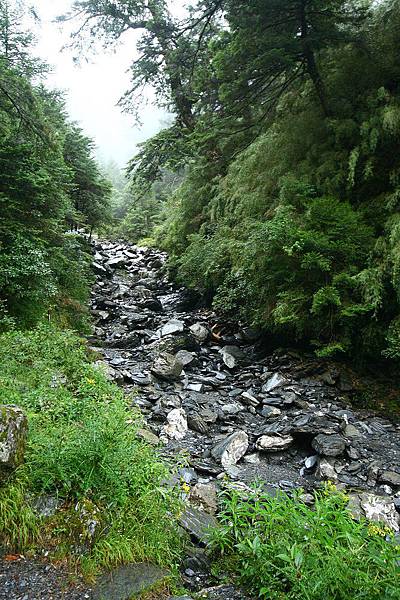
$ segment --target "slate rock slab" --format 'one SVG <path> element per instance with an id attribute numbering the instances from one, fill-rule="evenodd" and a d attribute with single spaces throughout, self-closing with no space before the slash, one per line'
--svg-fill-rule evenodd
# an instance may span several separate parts
<path id="1" fill-rule="evenodd" d="M 149 563 L 140 563 L 136 564 L 122 566 L 101 577 L 94 588 L 93 593 L 93 600 L 130 600 L 140 594 L 158 584 L 161 584 L 169 575 L 168 571 Z"/>
<path id="2" fill-rule="evenodd" d="M 209 538 L 210 529 L 217 527 L 217 521 L 214 516 L 200 509 L 189 505 L 181 515 L 179 521 L 181 526 L 196 540 L 205 544 L 208 542 Z"/>
<path id="3" fill-rule="evenodd" d="M 159 337 L 164 337 L 173 334 L 183 332 L 184 328 L 184 323 L 181 321 L 177 319 L 170 319 L 158 332 Z"/>
<path id="4" fill-rule="evenodd" d="M 276 373 L 270 377 L 266 383 L 262 386 L 262 392 L 265 393 L 269 393 L 273 391 L 278 388 L 283 387 L 289 384 L 290 382 L 283 376 L 279 373 Z"/>

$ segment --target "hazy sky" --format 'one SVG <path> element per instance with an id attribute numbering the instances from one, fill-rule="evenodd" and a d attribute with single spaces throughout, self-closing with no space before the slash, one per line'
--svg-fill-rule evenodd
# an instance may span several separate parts
<path id="1" fill-rule="evenodd" d="M 67 49 L 61 52 L 61 48 L 68 40 L 68 32 L 57 24 L 52 22 L 56 16 L 68 11 L 73 0 L 33 0 L 41 19 L 36 52 L 54 67 L 47 81 L 48 86 L 67 90 L 67 107 L 72 119 L 79 121 L 86 134 L 94 138 L 97 145 L 99 157 L 105 161 L 113 159 L 122 167 L 135 152 L 136 144 L 154 134 L 160 129 L 167 116 L 164 112 L 144 102 L 139 114 L 144 125 L 137 127 L 133 117 L 122 113 L 116 105 L 117 101 L 129 85 L 129 77 L 126 71 L 135 55 L 135 37 L 127 38 L 125 43 L 114 53 L 99 52 L 95 57 L 91 57 L 90 62 L 82 62 L 80 66 L 74 64 L 72 51 Z M 179 9 L 182 4 L 181 0 L 173 0 L 174 7 Z"/>

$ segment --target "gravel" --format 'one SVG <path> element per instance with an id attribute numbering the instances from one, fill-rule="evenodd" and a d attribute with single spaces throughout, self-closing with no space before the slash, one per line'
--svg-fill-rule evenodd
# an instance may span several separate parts
<path id="1" fill-rule="evenodd" d="M 82 584 L 74 573 L 69 572 L 65 567 L 57 567 L 45 562 L 26 560 L 22 559 L 9 561 L 0 558 L 0 600 L 84 600 L 92 598 L 91 590 Z"/>

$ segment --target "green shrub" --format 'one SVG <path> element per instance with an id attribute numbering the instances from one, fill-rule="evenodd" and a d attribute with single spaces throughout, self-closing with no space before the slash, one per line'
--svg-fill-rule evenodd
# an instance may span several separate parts
<path id="1" fill-rule="evenodd" d="M 366 223 L 362 215 L 347 202 L 330 197 L 313 197 L 312 189 L 299 181 L 287 180 L 282 184 L 280 204 L 269 212 L 268 219 L 244 219 L 240 225 L 230 227 L 228 218 L 213 227 L 204 225 L 199 233 L 190 235 L 187 250 L 173 261 L 181 281 L 214 298 L 214 307 L 229 316 L 240 318 L 286 338 L 311 341 L 320 356 L 324 356 L 356 350 L 364 343 L 364 354 L 379 352 L 372 341 L 368 347 L 366 332 L 373 316 L 379 309 L 384 292 L 379 274 L 365 268 L 374 245 L 372 228 Z M 380 333 L 374 332 L 373 340 L 383 339 L 384 326 Z"/>
<path id="2" fill-rule="evenodd" d="M 0 293 L 2 298 L 7 300 L 7 311 L 21 326 L 29 326 L 38 321 L 43 316 L 51 300 L 57 292 L 56 283 L 51 267 L 47 258 L 45 245 L 41 240 L 28 238 L 20 232 L 8 243 L 1 246 L 0 263 Z"/>
<path id="3" fill-rule="evenodd" d="M 89 284 L 93 278 L 90 269 L 91 255 L 86 241 L 76 236 L 60 234 L 54 237 L 52 247 L 36 237 L 29 237 L 21 230 L 18 234 L 10 238 L 7 244 L 0 245 L 0 291 L 1 301 L 0 317 L 0 330 L 6 330 L 14 324 L 22 328 L 34 326 L 48 313 L 61 325 L 73 327 L 82 332 L 87 326 L 87 311 L 84 307 L 89 297 Z M 5 315 L 1 316 L 1 309 Z"/>
<path id="4" fill-rule="evenodd" d="M 399 585 L 398 562 L 400 555 L 398 546 L 386 527 L 353 520 L 346 506 L 347 500 L 344 495 L 328 488 L 317 495 L 314 509 L 307 507 L 298 497 L 290 498 L 282 493 L 274 498 L 258 490 L 243 500 L 235 490 L 224 493 L 222 498 L 223 504 L 220 526 L 213 535 L 212 547 L 215 551 L 246 586 L 255 597 L 273 600 L 380 600 L 398 599 Z"/>
<path id="5" fill-rule="evenodd" d="M 68 553 L 73 552 L 69 531 L 74 529 L 70 524 L 76 503 L 89 502 L 99 513 L 102 525 L 100 534 L 90 548 L 77 557 L 89 571 L 123 561 L 152 560 L 171 566 L 176 564 L 182 545 L 173 522 L 178 506 L 175 496 L 162 488 L 161 483 L 168 475 L 168 466 L 159 459 L 155 450 L 139 439 L 136 432 L 141 423 L 140 414 L 129 407 L 129 401 L 116 386 L 108 382 L 103 374 L 88 361 L 85 343 L 70 332 L 61 332 L 51 327 L 42 326 L 28 333 L 20 332 L 4 333 L 0 339 L 0 403 L 17 404 L 25 410 L 29 420 L 29 433 L 25 463 L 0 496 L 0 511 L 17 512 L 7 508 L 16 489 L 20 490 L 19 498 L 28 497 L 32 498 L 47 494 L 58 497 L 63 507 L 46 525 L 46 534 Z M 39 521 L 30 519 L 29 507 L 25 507 L 26 517 L 9 517 L 6 541 L 17 543 L 23 550 L 28 539 L 34 537 Z M 27 534 L 19 537 L 18 529 L 23 518 Z M 0 529 L 0 539 L 6 533 Z"/>

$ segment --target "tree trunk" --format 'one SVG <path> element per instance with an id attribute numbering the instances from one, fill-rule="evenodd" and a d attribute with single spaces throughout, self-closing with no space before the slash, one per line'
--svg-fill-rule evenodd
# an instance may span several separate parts
<path id="1" fill-rule="evenodd" d="M 300 5 L 300 20 L 301 32 L 300 34 L 303 52 L 306 64 L 306 69 L 313 83 L 325 117 L 330 116 L 330 108 L 327 100 L 327 96 L 324 84 L 316 62 L 313 48 L 308 34 L 307 9 L 308 0 L 301 0 Z"/>
<path id="2" fill-rule="evenodd" d="M 184 87 L 178 65 L 171 60 L 172 51 L 171 42 L 172 33 L 168 25 L 168 21 L 164 21 L 157 8 L 153 2 L 149 2 L 148 7 L 154 21 L 153 32 L 159 42 L 168 75 L 169 83 L 171 91 L 171 95 L 175 105 L 178 117 L 181 123 L 190 130 L 194 130 L 195 120 L 193 112 L 193 103 Z"/>

